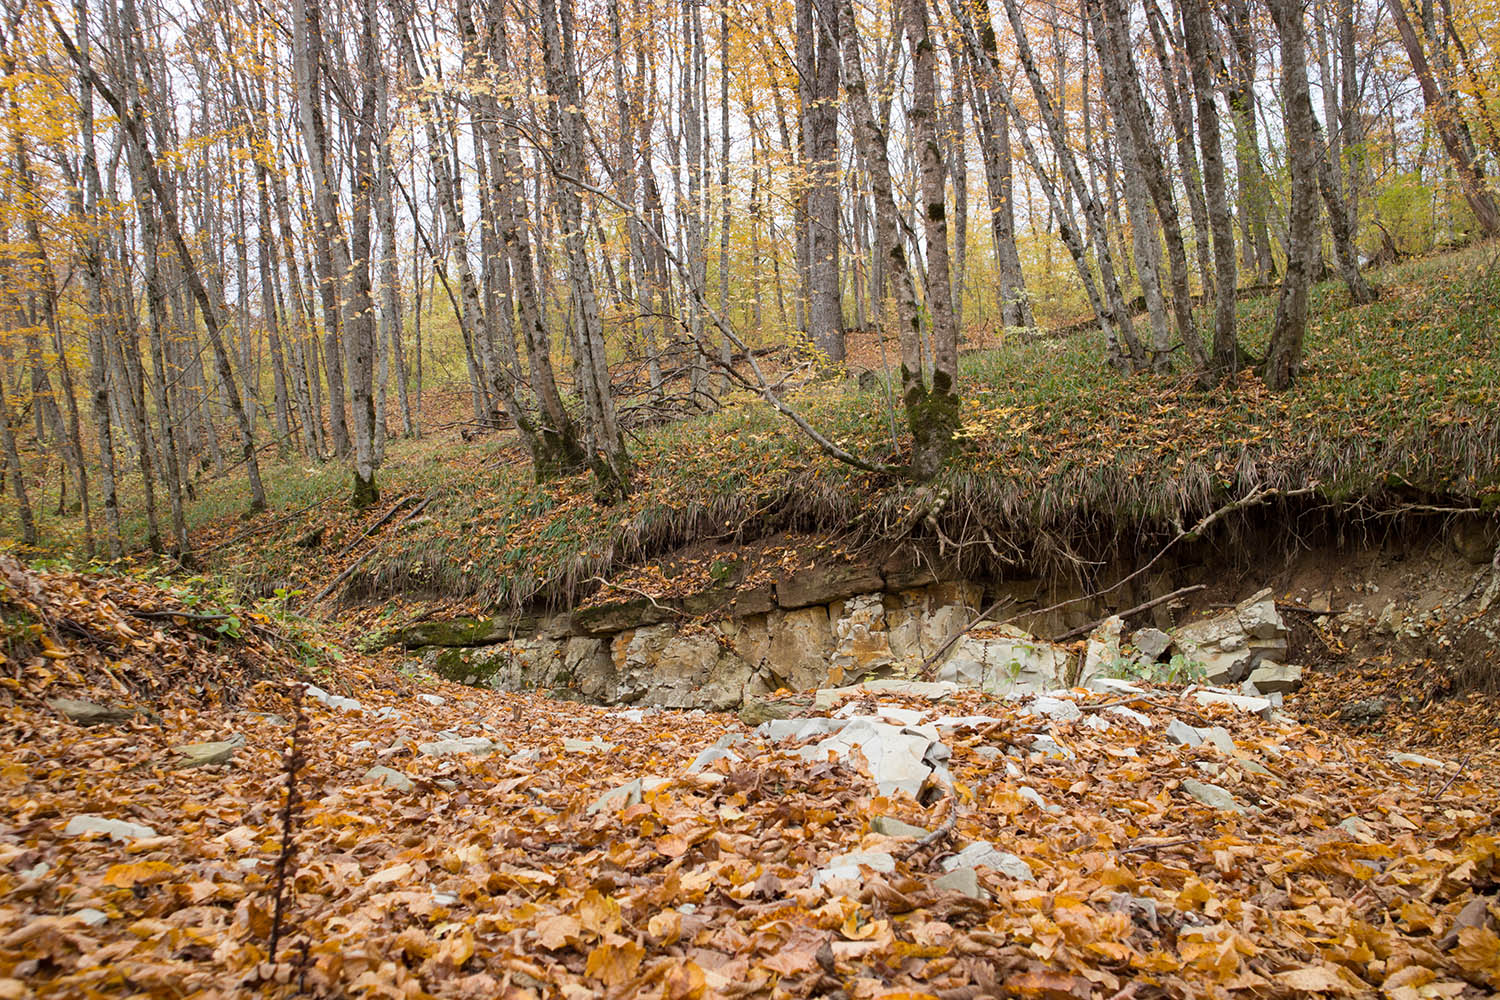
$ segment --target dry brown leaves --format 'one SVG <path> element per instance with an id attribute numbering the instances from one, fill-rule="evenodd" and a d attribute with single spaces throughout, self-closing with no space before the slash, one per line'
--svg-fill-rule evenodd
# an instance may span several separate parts
<path id="1" fill-rule="evenodd" d="M 363 713 L 334 712 L 310 701 L 297 873 L 281 955 L 267 956 L 285 724 L 249 710 L 286 712 L 279 685 L 254 688 L 238 711 L 175 697 L 160 703 L 160 720 L 82 730 L 23 698 L 7 708 L 0 738 L 0 996 L 275 995 L 402 997 L 1039 997 L 1481 997 L 1500 991 L 1500 832 L 1492 773 L 1393 764 L 1382 747 L 1214 708 L 1196 709 L 1233 732 L 1236 751 L 1171 746 L 1162 735 L 1169 710 L 1141 702 L 1148 728 L 1106 712 L 1108 731 L 1019 715 L 1015 706 L 965 694 L 939 707 L 882 695 L 880 701 L 945 714 L 983 713 L 999 721 L 949 734 L 955 795 L 930 805 L 880 798 L 855 763 L 805 763 L 751 737 L 741 760 L 686 774 L 693 755 L 739 725 L 731 716 L 675 712 L 634 714 L 444 685 L 440 706 L 406 695 L 379 662 L 350 665 Z M 986 839 L 1032 865 L 1031 884 L 982 871 L 986 901 L 931 889 L 941 852 Z M 895 872 L 813 889 L 812 874 L 834 857 L 861 848 L 897 857 Z M 166 766 L 164 746 L 245 735 L 231 765 L 183 770 Z M 62 836 L 70 816 L 87 813 L 149 825 L 157 836 L 131 841 Z M 953 839 L 926 850 L 869 831 L 872 818 L 888 814 L 935 830 L 954 812 Z M 441 732 L 505 740 L 509 753 L 434 758 L 417 749 Z M 1253 810 L 1240 815 L 1202 807 L 1182 789 L 1187 778 L 1216 782 Z M 612 786 L 654 775 L 639 803 L 589 814 L 587 806 Z M 1071 760 L 1006 751 L 1042 732 L 1072 751 Z M 10 666 L 18 685 L 35 692 L 33 669 L 72 670 L 72 646 L 62 658 Z M 362 779 L 374 762 L 403 771 L 415 784 L 403 793 Z M 602 738 L 613 749 L 566 752 L 566 739 Z M 203 650 L 180 641 L 186 663 L 159 669 L 193 670 Z"/>

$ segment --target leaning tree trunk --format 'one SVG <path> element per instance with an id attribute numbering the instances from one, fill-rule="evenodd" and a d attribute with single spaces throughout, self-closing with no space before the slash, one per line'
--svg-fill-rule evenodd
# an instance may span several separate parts
<path id="1" fill-rule="evenodd" d="M 32 547 L 37 546 L 39 541 L 33 513 L 25 483 L 25 473 L 22 466 L 10 418 L 9 406 L 5 396 L 4 379 L 0 377 L 0 446 L 3 446 L 17 507 L 18 519 L 21 525 L 23 543 Z"/>
<path id="2" fill-rule="evenodd" d="M 1414 28 L 1401 0 L 1386 0 L 1386 4 L 1396 25 L 1421 89 L 1425 107 L 1457 174 L 1465 197 L 1483 233 L 1490 238 L 1500 234 L 1500 212 L 1480 170 L 1458 130 L 1461 122 L 1459 109 L 1455 107 L 1448 92 L 1441 88 L 1428 61 L 1424 47 Z"/>

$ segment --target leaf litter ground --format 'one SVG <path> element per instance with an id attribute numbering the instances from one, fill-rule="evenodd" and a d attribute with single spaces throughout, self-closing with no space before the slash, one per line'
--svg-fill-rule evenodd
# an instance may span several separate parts
<path id="1" fill-rule="evenodd" d="M 1491 769 L 1392 758 L 1392 748 L 1198 702 L 1176 690 L 1144 695 L 1073 693 L 1081 718 L 1057 722 L 1014 703 L 961 692 L 940 704 L 889 692 L 861 698 L 853 710 L 992 718 L 945 734 L 952 780 L 918 799 L 879 796 L 861 757 L 809 762 L 722 714 L 609 709 L 427 682 L 397 673 L 394 660 L 348 658 L 316 679 L 343 709 L 307 698 L 295 864 L 278 960 L 268 956 L 290 705 L 285 682 L 296 670 L 270 622 L 214 639 L 171 596 L 141 584 L 23 570 L 9 562 L 3 571 L 7 659 L 0 755 L 0 998 L 29 996 L 712 997 L 1235 997 L 1296 996 L 1481 997 L 1500 991 L 1500 800 Z M 1021 858 L 1034 875 L 1030 882 L 980 867 L 977 897 L 934 887 L 944 859 L 980 840 Z M 85 729 L 48 707 L 58 697 L 150 706 L 151 714 Z M 858 850 L 892 858 L 891 870 L 813 883 L 828 862 Z M 1170 721 L 1225 727 L 1233 747 L 1175 745 L 1165 735 Z M 186 768 L 173 746 L 245 739 L 226 763 Z M 131 822 L 147 831 L 67 835 L 79 815 Z M 1213 782 L 1245 812 L 1211 809 L 1189 794 L 1190 782 Z M 699 752 L 733 733 L 745 737 L 730 757 L 690 773 Z M 878 816 L 936 831 L 924 840 L 871 832 Z M 491 751 L 435 755 L 422 745 L 466 738 Z M 404 789 L 365 776 L 377 763 L 410 779 Z M 641 778 L 640 794 L 604 794 Z"/>

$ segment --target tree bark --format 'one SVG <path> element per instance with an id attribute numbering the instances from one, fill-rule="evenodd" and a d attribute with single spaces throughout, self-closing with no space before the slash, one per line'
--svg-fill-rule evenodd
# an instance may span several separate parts
<path id="1" fill-rule="evenodd" d="M 1291 179 L 1288 212 L 1288 261 L 1281 288 L 1264 369 L 1265 382 L 1272 390 L 1288 389 L 1298 376 L 1302 355 L 1318 213 L 1316 133 L 1305 60 L 1306 42 L 1301 0 L 1267 0 L 1281 43 L 1281 83 L 1285 107 L 1286 141 Z"/>

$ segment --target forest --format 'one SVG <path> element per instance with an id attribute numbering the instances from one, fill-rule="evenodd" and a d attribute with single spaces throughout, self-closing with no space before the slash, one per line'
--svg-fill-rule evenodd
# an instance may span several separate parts
<path id="1" fill-rule="evenodd" d="M 185 0 L 0 0 L 0 1000 L 36 997 L 999 1000 L 1480 999 L 1500 991 L 1500 13 L 1494 0 Z"/>
<path id="2" fill-rule="evenodd" d="M 47 546 L 117 557 L 129 547 L 192 553 L 185 512 L 204 479 L 242 481 L 244 510 L 266 508 L 263 464 L 338 461 L 353 472 L 355 508 L 373 503 L 388 441 L 422 435 L 433 391 L 467 395 L 467 405 L 435 419 L 474 434 L 512 428 L 538 480 L 591 471 L 604 501 L 630 492 L 632 429 L 714 410 L 735 390 L 762 397 L 840 462 L 928 480 L 950 454 L 962 420 L 956 369 L 961 344 L 1023 342 L 1064 326 L 1096 328 L 1103 362 L 1118 372 L 1190 373 L 1203 388 L 1253 370 L 1273 391 L 1292 388 L 1300 368 L 1310 285 L 1336 279 L 1356 306 L 1380 293 L 1367 268 L 1500 233 L 1491 179 L 1500 146 L 1496 11 L 1487 5 L 1330 0 L 1209 5 L 1087 0 L 1074 8 L 1018 3 L 649 4 L 366 3 L 62 5 L 14 3 L 4 29 L 4 397 L 0 405 L 13 534 L 35 547 L 41 508 L 70 512 L 80 527 Z M 874 343 L 908 433 L 892 456 L 853 454 L 809 422 L 758 358 L 779 345 L 838 371 L 850 336 Z M 1235 300 L 1252 289 L 1274 290 L 1276 311 L 1264 330 L 1238 323 Z"/>

